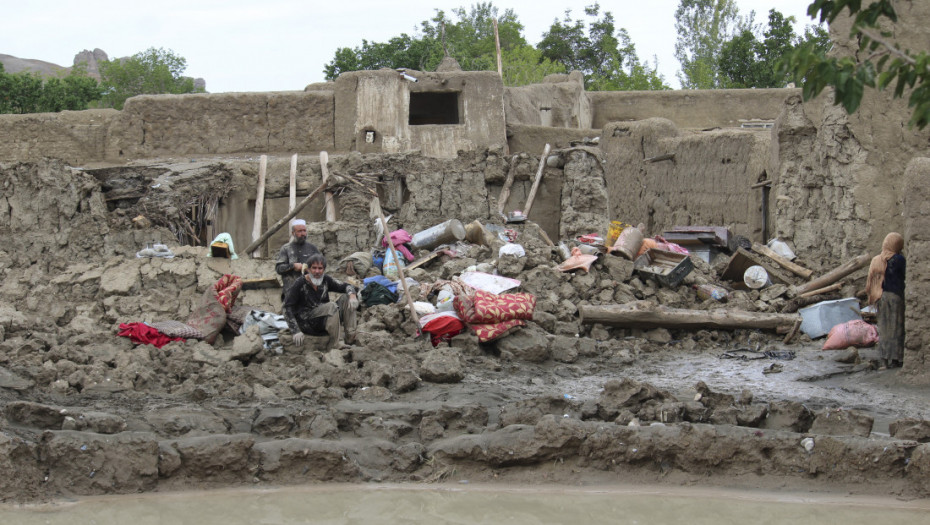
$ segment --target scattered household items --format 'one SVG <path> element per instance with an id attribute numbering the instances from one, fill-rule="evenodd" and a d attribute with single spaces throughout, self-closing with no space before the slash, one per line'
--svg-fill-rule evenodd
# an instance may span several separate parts
<path id="1" fill-rule="evenodd" d="M 444 222 L 417 233 L 411 237 L 410 244 L 417 249 L 431 250 L 440 245 L 453 243 L 465 239 L 466 235 L 466 230 L 460 220 L 453 219 Z M 394 235 L 404 230 L 397 230 L 391 235 L 394 240 Z M 412 257 L 407 260 L 413 261 Z"/>
<path id="2" fill-rule="evenodd" d="M 724 227 L 702 226 L 677 226 L 663 232 L 662 236 L 667 242 L 676 244 L 686 249 L 709 264 L 717 254 L 724 250 L 729 250 L 733 237 L 729 230 Z"/>
<path id="3" fill-rule="evenodd" d="M 276 314 L 264 311 L 250 310 L 238 332 L 240 335 L 245 333 L 251 326 L 258 325 L 259 329 L 259 333 L 263 341 L 263 347 L 266 349 L 281 349 L 282 345 L 279 339 L 279 331 L 287 329 L 288 325 L 283 315 Z"/>
<path id="4" fill-rule="evenodd" d="M 337 269 L 349 276 L 358 276 L 364 278 L 367 274 L 372 265 L 372 254 L 368 252 L 355 252 L 337 262 Z"/>
<path id="5" fill-rule="evenodd" d="M 774 331 L 782 327 L 791 327 L 798 317 L 796 314 L 782 314 L 719 309 L 711 310 L 694 310 L 663 307 L 647 301 L 637 301 L 620 305 L 582 305 L 578 306 L 582 324 L 599 323 L 614 327 L 647 329 L 661 327 L 679 329 L 698 329 L 702 328 L 723 329 L 749 328 Z"/>
<path id="6" fill-rule="evenodd" d="M 836 325 L 855 320 L 861 320 L 859 309 L 859 301 L 855 298 L 845 298 L 836 300 L 824 301 L 805 308 L 801 308 L 798 312 L 802 318 L 801 331 L 813 339 L 826 335 Z"/>
<path id="7" fill-rule="evenodd" d="M 609 248 L 613 246 L 622 231 L 627 228 L 632 226 L 619 221 L 612 221 L 608 226 L 608 232 L 605 244 L 605 246 Z"/>
<path id="8" fill-rule="evenodd" d="M 521 210 L 514 210 L 508 214 L 505 222 L 510 223 L 521 223 L 526 222 L 527 218 Z"/>
<path id="9" fill-rule="evenodd" d="M 242 285 L 242 279 L 236 275 L 225 274 L 216 283 L 205 291 L 199 303 L 185 322 L 171 320 L 148 323 L 120 323 L 118 335 L 128 337 L 136 344 L 152 344 L 160 348 L 169 342 L 190 339 L 200 339 L 212 344 L 227 322 L 227 315 L 232 313 Z"/>
<path id="10" fill-rule="evenodd" d="M 786 242 L 780 240 L 776 237 L 771 239 L 766 246 L 778 255 L 787 260 L 792 261 L 796 258 L 796 255 Z"/>
<path id="11" fill-rule="evenodd" d="M 498 256 L 501 257 L 507 255 L 518 257 L 525 257 L 526 255 L 525 249 L 521 245 L 514 243 L 506 243 L 499 249 Z"/>
<path id="12" fill-rule="evenodd" d="M 854 320 L 835 325 L 831 328 L 823 345 L 821 350 L 841 350 L 851 347 L 860 348 L 874 346 L 879 340 L 879 335 L 876 327 L 862 320 Z"/>
<path id="13" fill-rule="evenodd" d="M 238 259 L 238 256 L 235 251 L 232 236 L 228 233 L 220 233 L 211 243 L 207 257 L 216 257 L 232 259 Z"/>
<path id="14" fill-rule="evenodd" d="M 744 279 L 746 270 L 753 266 L 759 266 L 763 268 L 768 276 L 768 280 L 776 284 L 780 284 L 791 285 L 791 279 L 779 270 L 774 265 L 770 264 L 760 256 L 742 247 L 740 247 L 734 252 L 725 268 L 720 275 L 721 280 L 729 282 L 734 289 L 743 290 L 749 289 Z"/>
<path id="15" fill-rule="evenodd" d="M 459 334 L 465 330 L 465 324 L 455 311 L 444 311 L 423 315 L 420 319 L 420 327 L 423 332 L 430 334 L 430 340 L 433 347 L 437 347 L 440 342 L 449 342 L 454 336 Z"/>
<path id="16" fill-rule="evenodd" d="M 677 287 L 681 282 L 694 268 L 693 263 L 688 255 L 657 249 L 650 249 L 634 261 L 634 270 L 645 278 L 652 279 L 665 286 L 671 288 Z"/>
<path id="17" fill-rule="evenodd" d="M 582 253 L 582 251 L 578 246 L 571 249 L 571 255 L 562 263 L 558 267 L 558 271 L 567 272 L 578 269 L 581 269 L 588 273 L 592 264 L 597 260 L 597 255 L 587 254 Z"/>
<path id="18" fill-rule="evenodd" d="M 521 283 L 519 280 L 491 274 L 483 272 L 473 271 L 475 272 L 463 272 L 459 279 L 465 284 L 477 290 L 488 292 L 494 294 L 499 294 L 507 290 L 518 287 Z"/>
<path id="19" fill-rule="evenodd" d="M 135 254 L 137 258 L 174 258 L 174 253 L 165 244 L 157 243 L 149 241 L 151 242 L 146 242 L 146 247 Z"/>
<path id="20" fill-rule="evenodd" d="M 617 238 L 613 245 L 608 249 L 608 253 L 620 255 L 629 260 L 635 260 L 643 243 L 643 234 L 637 227 L 632 227 L 625 228 L 619 233 Z"/>
<path id="21" fill-rule="evenodd" d="M 760 265 L 753 265 L 745 270 L 743 276 L 743 283 L 750 289 L 761 289 L 772 284 L 767 271 Z"/>
<path id="22" fill-rule="evenodd" d="M 479 342 L 488 342 L 501 337 L 515 328 L 525 325 L 525 321 L 533 318 L 536 300 L 532 294 L 523 293 L 505 294 L 496 294 L 478 290 L 473 295 L 459 294 L 454 298 L 454 308 L 460 319 L 466 323 L 477 335 Z"/>
<path id="23" fill-rule="evenodd" d="M 360 298 L 363 304 L 368 307 L 383 304 L 392 304 L 397 302 L 398 296 L 395 292 L 380 282 L 366 280 L 366 282 L 360 293 Z M 397 285 L 393 285 L 395 289 Z M 375 279 L 374 277 L 368 279 Z M 376 276 L 383 278 L 382 276 Z"/>
<path id="24" fill-rule="evenodd" d="M 717 356 L 722 359 L 733 359 L 743 361 L 758 360 L 762 359 L 793 360 L 796 356 L 796 352 L 785 350 L 770 350 L 764 351 L 756 349 L 742 348 L 729 350 Z"/>

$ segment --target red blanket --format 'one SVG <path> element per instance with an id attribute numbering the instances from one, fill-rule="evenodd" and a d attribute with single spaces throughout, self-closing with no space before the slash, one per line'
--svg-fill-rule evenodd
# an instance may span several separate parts
<path id="1" fill-rule="evenodd" d="M 160 348 L 172 341 L 185 341 L 185 339 L 180 337 L 169 337 L 163 334 L 156 329 L 143 323 L 137 322 L 132 323 L 120 323 L 118 335 L 128 337 L 136 344 L 150 344 Z"/>

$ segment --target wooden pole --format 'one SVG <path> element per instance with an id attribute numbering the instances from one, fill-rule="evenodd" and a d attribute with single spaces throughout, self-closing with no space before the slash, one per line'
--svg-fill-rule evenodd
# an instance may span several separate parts
<path id="1" fill-rule="evenodd" d="M 391 241 L 391 234 L 381 208 L 379 197 L 373 197 L 370 206 L 371 215 L 373 215 L 380 219 L 384 235 L 384 241 L 391 252 L 394 259 L 397 263 L 398 273 L 410 313 L 416 327 L 417 335 L 421 334 L 419 323 L 419 319 L 414 306 L 412 298 L 409 292 L 408 287 L 402 266 L 400 256 Z"/>
<path id="2" fill-rule="evenodd" d="M 263 234 L 258 239 L 254 241 L 245 249 L 243 253 L 250 253 L 262 244 L 278 230 L 294 217 L 317 196 L 324 191 L 325 185 L 321 184 L 299 203 L 286 215 L 280 219 Z"/>
<path id="3" fill-rule="evenodd" d="M 646 302 L 634 302 L 621 305 L 580 305 L 579 309 L 582 324 L 591 324 L 598 323 L 611 326 L 629 328 L 644 328 L 665 327 L 677 329 L 732 329 L 749 328 L 775 331 L 779 326 L 792 326 L 798 318 L 798 314 L 779 314 L 718 309 L 714 310 L 696 310 L 669 308 Z"/>
<path id="4" fill-rule="evenodd" d="M 752 250 L 755 252 L 766 256 L 782 267 L 805 279 L 810 279 L 814 271 L 803 267 L 783 257 L 773 250 L 766 246 L 760 243 L 752 243 Z"/>
<path id="5" fill-rule="evenodd" d="M 522 212 L 525 217 L 529 218 L 529 214 L 532 207 L 535 196 L 542 178 L 543 173 L 550 150 L 550 145 L 547 143 L 544 148 L 543 154 L 542 154 L 534 183 L 532 187 L 525 206 Z"/>
<path id="6" fill-rule="evenodd" d="M 835 283 L 835 284 L 822 288 L 803 293 L 797 297 L 803 298 L 812 297 L 818 295 L 827 293 L 838 290 L 842 288 L 842 283 Z"/>
<path id="7" fill-rule="evenodd" d="M 830 272 L 801 286 L 795 287 L 795 293 L 798 295 L 825 287 L 836 282 L 870 263 L 871 257 L 867 253 L 859 256 L 851 260 Z"/>
<path id="8" fill-rule="evenodd" d="M 294 154 L 291 158 L 289 181 L 289 204 L 288 211 L 293 210 L 296 204 L 296 185 L 297 163 L 298 154 Z"/>
<path id="9" fill-rule="evenodd" d="M 326 192 L 324 196 L 325 204 L 325 216 L 327 222 L 335 222 L 336 218 L 333 197 L 332 193 Z M 328 153 L 325 151 L 320 151 L 320 161 L 323 185 L 326 185 L 329 179 L 328 164 Z"/>
<path id="10" fill-rule="evenodd" d="M 262 224 L 264 195 L 265 191 L 265 183 L 267 167 L 267 155 L 261 155 L 260 160 L 259 173 L 259 177 L 255 207 L 252 236 L 253 244 L 260 236 Z M 251 252 L 248 248 L 245 252 L 251 254 L 254 259 L 261 254 Z"/>
<path id="11" fill-rule="evenodd" d="M 512 185 L 514 181 L 516 163 L 516 157 L 512 157 L 506 179 L 498 199 L 498 211 L 500 216 L 506 221 L 506 216 L 504 211 L 506 204 L 509 199 Z"/>
<path id="12" fill-rule="evenodd" d="M 497 19 L 492 19 L 493 26 L 495 39 L 496 52 L 497 64 L 497 68 L 499 75 L 502 79 L 502 58 L 498 27 L 498 23 Z"/>

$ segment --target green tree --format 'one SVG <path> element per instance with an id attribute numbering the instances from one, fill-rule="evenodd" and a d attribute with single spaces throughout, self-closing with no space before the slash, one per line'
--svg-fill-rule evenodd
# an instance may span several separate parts
<path id="1" fill-rule="evenodd" d="M 725 42 L 731 39 L 738 30 L 738 10 L 733 0 L 681 0 L 675 13 L 677 37 L 674 54 L 682 66 L 678 76 L 683 89 L 711 89 L 721 87 L 723 83 L 718 67 L 721 50 Z"/>
<path id="2" fill-rule="evenodd" d="M 104 106 L 122 109 L 127 98 L 142 94 L 173 94 L 194 93 L 202 90 L 195 88 L 192 78 L 182 76 L 186 68 L 186 59 L 170 50 L 154 47 L 125 59 L 119 59 L 102 62 L 99 66 L 104 94 L 102 101 Z"/>
<path id="3" fill-rule="evenodd" d="M 97 81 L 87 76 L 82 68 L 74 68 L 67 77 L 52 77 L 44 80 L 38 73 L 21 72 L 14 74 L 6 73 L 0 63 L 0 113 L 18 113 L 56 112 L 64 110 L 80 110 L 87 109 L 89 103 L 99 99 L 101 95 Z"/>
<path id="4" fill-rule="evenodd" d="M 595 90 L 626 90 L 669 89 L 654 67 L 642 63 L 636 53 L 635 47 L 624 28 L 616 29 L 613 14 L 606 10 L 601 16 L 599 3 L 584 8 L 586 16 L 593 18 L 586 26 L 583 20 L 572 20 L 570 10 L 566 10 L 563 21 L 555 20 L 537 47 L 541 52 L 544 59 L 563 64 L 567 70 L 577 70 L 584 74 L 586 87 Z"/>
<path id="5" fill-rule="evenodd" d="M 808 7 L 808 15 L 821 21 L 833 21 L 845 10 L 853 20 L 850 35 L 857 43 L 858 49 L 852 56 L 834 57 L 810 44 L 801 46 L 785 57 L 783 65 L 801 85 L 804 99 L 809 100 L 831 86 L 834 90 L 834 104 L 842 105 L 849 114 L 858 109 L 866 88 L 882 90 L 893 86 L 893 96 L 900 99 L 908 93 L 908 103 L 912 112 L 909 124 L 923 130 L 930 121 L 930 55 L 925 51 L 914 52 L 902 48 L 893 40 L 893 34 L 881 27 L 881 23 L 896 23 L 898 19 L 892 0 L 873 0 L 863 7 L 863 0 L 815 0 Z"/>
<path id="6" fill-rule="evenodd" d="M 828 34 L 821 26 L 808 26 L 803 37 L 796 36 L 792 25 L 794 21 L 793 17 L 786 17 L 773 8 L 769 11 L 768 26 L 763 30 L 752 26 L 751 17 L 749 27 L 745 28 L 722 46 L 717 65 L 721 79 L 721 87 L 730 88 L 766 88 L 783 87 L 791 80 L 791 76 L 779 66 L 781 59 L 798 46 L 810 41 L 817 47 L 825 52 L 830 45 Z M 756 35 L 761 30 L 761 36 Z"/>
<path id="7" fill-rule="evenodd" d="M 519 86 L 542 82 L 546 75 L 567 72 L 563 64 L 544 58 L 539 50 L 527 45 L 513 48 L 502 52 L 503 83 L 508 86 Z"/>

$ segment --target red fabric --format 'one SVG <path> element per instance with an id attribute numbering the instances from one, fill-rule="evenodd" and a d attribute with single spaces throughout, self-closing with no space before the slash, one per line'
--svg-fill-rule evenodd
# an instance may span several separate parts
<path id="1" fill-rule="evenodd" d="M 532 319 L 536 300 L 532 294 L 525 293 L 503 294 L 498 295 L 478 290 L 473 297 L 458 295 L 452 304 L 461 318 L 470 325 L 475 324 L 490 324 L 517 319 L 526 320 Z"/>
<path id="2" fill-rule="evenodd" d="M 412 238 L 409 233 L 402 229 L 398 229 L 390 234 L 392 243 L 397 251 L 401 252 L 406 260 L 410 262 L 414 260 L 414 256 L 404 244 L 411 242 Z M 381 240 L 381 245 L 383 248 L 387 248 L 387 243 L 383 236 Z"/>
<path id="3" fill-rule="evenodd" d="M 501 337 L 513 329 L 525 325 L 525 321 L 518 319 L 509 320 L 497 323 L 477 324 L 468 324 L 469 328 L 475 332 L 478 338 L 479 342 L 485 343 Z"/>
<path id="4" fill-rule="evenodd" d="M 151 344 L 159 348 L 173 341 L 185 341 L 185 339 L 180 337 L 169 337 L 161 333 L 153 327 L 149 326 L 144 323 L 135 322 L 133 323 L 120 323 L 118 335 L 128 337 L 136 344 Z"/>
<path id="5" fill-rule="evenodd" d="M 230 313 L 241 290 L 242 284 L 242 279 L 238 276 L 230 274 L 225 274 L 217 281 L 213 287 L 217 299 L 223 307 L 226 313 Z"/>
<path id="6" fill-rule="evenodd" d="M 436 347 L 441 342 L 446 341 L 450 341 L 452 337 L 464 331 L 465 327 L 463 322 L 451 316 L 440 316 L 431 320 L 424 325 L 422 330 L 430 334 L 432 346 Z"/>

